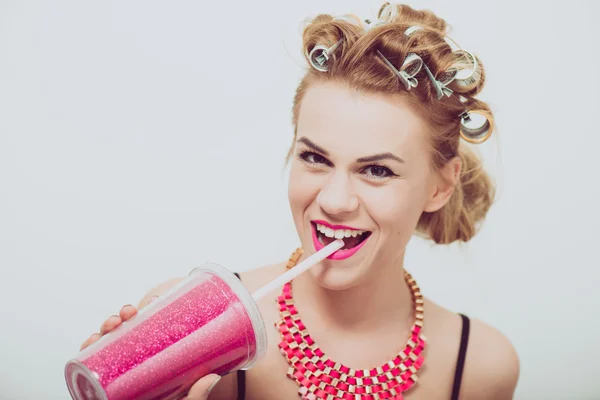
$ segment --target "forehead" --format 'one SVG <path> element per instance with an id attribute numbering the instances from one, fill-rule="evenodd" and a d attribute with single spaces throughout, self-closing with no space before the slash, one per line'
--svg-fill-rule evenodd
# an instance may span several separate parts
<path id="1" fill-rule="evenodd" d="M 305 136 L 334 154 L 342 153 L 354 157 L 392 151 L 408 161 L 410 155 L 417 151 L 424 151 L 426 143 L 424 121 L 409 105 L 404 97 L 381 94 L 358 92 L 336 83 L 328 82 L 318 82 L 311 85 L 307 90 L 300 106 L 297 129 L 299 137 Z"/>

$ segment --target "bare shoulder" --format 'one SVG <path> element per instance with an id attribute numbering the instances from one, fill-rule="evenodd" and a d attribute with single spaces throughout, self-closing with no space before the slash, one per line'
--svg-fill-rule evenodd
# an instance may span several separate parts
<path id="1" fill-rule="evenodd" d="M 257 290 L 278 276 L 285 272 L 285 262 L 282 262 L 274 264 L 265 266 L 240 273 L 240 278 L 246 287 L 251 291 Z"/>
<path id="2" fill-rule="evenodd" d="M 514 347 L 504 334 L 497 329 L 476 318 L 469 318 L 470 324 L 463 374 L 461 379 L 460 394 L 460 400 L 512 400 L 519 376 L 519 360 Z M 426 321 L 424 332 L 428 339 L 428 351 L 429 373 L 425 372 L 422 377 L 423 388 L 440 388 L 441 392 L 428 393 L 430 398 L 436 398 L 446 396 L 452 391 L 463 328 L 463 322 L 460 315 L 437 304 L 425 297 Z"/>
<path id="3" fill-rule="evenodd" d="M 471 319 L 470 330 L 464 373 L 461 389 L 462 399 L 474 399 L 505 400 L 512 399 L 520 375 L 520 364 L 517 352 L 508 338 L 497 329 L 478 319 Z"/>

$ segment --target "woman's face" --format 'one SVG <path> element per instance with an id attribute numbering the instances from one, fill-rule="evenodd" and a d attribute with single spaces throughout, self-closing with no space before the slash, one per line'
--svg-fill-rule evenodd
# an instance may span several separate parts
<path id="1" fill-rule="evenodd" d="M 437 189 L 437 179 L 430 167 L 430 150 L 423 121 L 399 96 L 359 93 L 334 83 L 319 82 L 311 85 L 301 103 L 297 127 L 297 139 L 292 157 L 288 196 L 295 224 L 305 252 L 310 255 L 342 235 L 347 246 L 313 268 L 311 272 L 323 287 L 340 290 L 355 286 L 380 269 L 399 260 L 424 210 L 434 211 L 434 200 Z"/>

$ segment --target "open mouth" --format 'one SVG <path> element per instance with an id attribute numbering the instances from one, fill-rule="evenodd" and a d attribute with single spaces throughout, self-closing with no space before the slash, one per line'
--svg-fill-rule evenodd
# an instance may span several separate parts
<path id="1" fill-rule="evenodd" d="M 320 223 L 320 221 L 312 221 L 313 239 L 315 247 L 317 251 L 326 246 L 337 239 L 342 239 L 344 242 L 344 246 L 339 250 L 333 254 L 330 258 L 340 260 L 349 257 L 357 252 L 365 243 L 372 233 L 369 231 L 334 227 Z"/>

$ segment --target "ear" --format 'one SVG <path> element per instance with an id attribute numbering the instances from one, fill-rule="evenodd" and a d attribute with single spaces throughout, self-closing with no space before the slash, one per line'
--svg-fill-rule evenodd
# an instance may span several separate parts
<path id="1" fill-rule="evenodd" d="M 455 186 L 459 182 L 462 163 L 459 157 L 457 155 L 447 163 L 435 176 L 435 181 L 431 196 L 425 205 L 424 212 L 434 212 L 442 208 L 448 201 L 453 193 Z"/>

